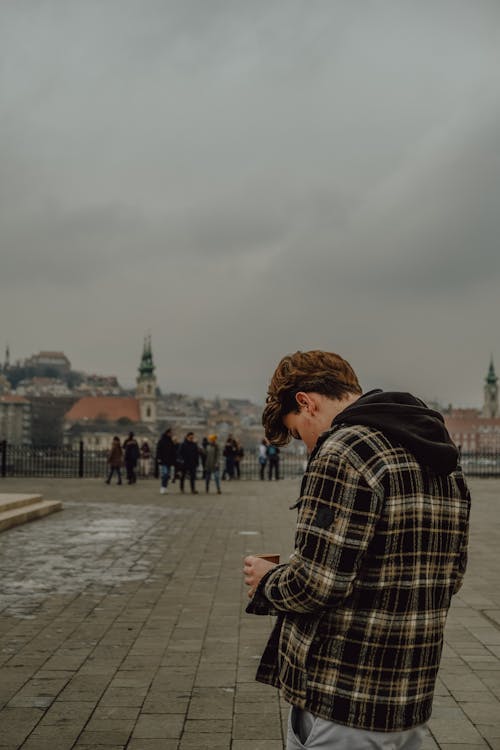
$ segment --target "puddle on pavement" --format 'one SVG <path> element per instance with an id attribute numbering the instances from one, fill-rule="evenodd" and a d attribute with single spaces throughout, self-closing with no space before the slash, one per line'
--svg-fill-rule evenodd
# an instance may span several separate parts
<path id="1" fill-rule="evenodd" d="M 109 507 L 96 503 L 82 503 L 66 502 L 62 512 L 42 521 L 35 521 L 12 529 L 2 534 L 0 540 L 0 615 L 32 620 L 33 614 L 48 596 L 77 594 L 92 586 L 92 593 L 107 593 L 111 587 L 134 581 L 147 579 L 153 572 L 154 565 L 165 549 L 165 540 L 176 534 L 179 528 L 193 511 L 186 509 L 164 508 L 153 506 L 126 505 L 115 508 L 116 516 L 111 516 Z"/>

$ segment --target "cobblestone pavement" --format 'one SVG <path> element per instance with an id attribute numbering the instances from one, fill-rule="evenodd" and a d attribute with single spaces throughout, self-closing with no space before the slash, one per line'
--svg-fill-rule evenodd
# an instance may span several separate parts
<path id="1" fill-rule="evenodd" d="M 0 492 L 41 492 L 46 499 L 62 499 L 64 511 L 0 534 L 0 750 L 227 750 L 282 750 L 287 707 L 281 704 L 275 690 L 254 683 L 256 664 L 272 624 L 271 619 L 245 615 L 246 592 L 241 577 L 242 557 L 250 552 L 278 552 L 285 558 L 291 551 L 295 512 L 288 509 L 298 493 L 298 481 L 224 482 L 222 495 L 180 495 L 176 486 L 162 497 L 156 481 L 144 481 L 134 486 L 107 486 L 95 480 L 19 480 L 0 479 Z M 500 750 L 500 482 L 495 480 L 471 481 L 474 501 L 469 573 L 449 616 L 446 641 L 426 750 L 488 747 Z"/>

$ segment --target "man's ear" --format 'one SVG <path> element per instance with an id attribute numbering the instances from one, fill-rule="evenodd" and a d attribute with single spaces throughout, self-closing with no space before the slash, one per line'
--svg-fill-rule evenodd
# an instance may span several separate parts
<path id="1" fill-rule="evenodd" d="M 297 392 L 296 397 L 297 403 L 300 408 L 304 408 L 307 413 L 311 416 L 313 416 L 317 414 L 321 407 L 321 402 L 322 398 L 321 394 L 313 392 Z"/>
<path id="2" fill-rule="evenodd" d="M 313 413 L 316 409 L 316 405 L 315 401 L 312 397 L 311 393 L 299 391 L 295 396 L 297 404 L 299 408 L 305 408 L 309 413 Z"/>

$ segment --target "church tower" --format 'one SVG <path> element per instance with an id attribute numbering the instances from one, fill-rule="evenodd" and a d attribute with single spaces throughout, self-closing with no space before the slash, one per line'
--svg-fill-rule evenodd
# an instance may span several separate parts
<path id="1" fill-rule="evenodd" d="M 145 423 L 155 425 L 157 416 L 156 401 L 156 378 L 154 374 L 155 367 L 153 361 L 151 342 L 151 336 L 147 335 L 144 340 L 143 351 L 141 361 L 139 367 L 139 374 L 136 381 L 136 397 L 139 402 L 141 421 Z"/>
<path id="2" fill-rule="evenodd" d="M 498 385 L 497 387 L 498 378 L 496 375 L 493 361 L 493 357 L 491 357 L 490 364 L 484 387 L 484 403 L 482 416 L 492 418 L 497 417 L 498 413 Z"/>

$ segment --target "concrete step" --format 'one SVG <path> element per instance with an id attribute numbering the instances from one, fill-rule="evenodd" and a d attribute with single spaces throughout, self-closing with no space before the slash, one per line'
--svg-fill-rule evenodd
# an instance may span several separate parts
<path id="1" fill-rule="evenodd" d="M 11 509 L 33 504 L 42 500 L 42 495 L 38 494 L 3 493 L 0 493 L 0 513 Z"/>
<path id="2" fill-rule="evenodd" d="M 9 499 L 7 495 L 0 495 L 0 532 L 14 526 L 28 522 L 62 509 L 62 503 L 59 501 L 53 501 L 43 500 L 40 495 L 22 496 L 19 495 Z M 6 510 L 5 505 L 11 505 Z M 26 502 L 29 497 L 30 502 Z"/>

